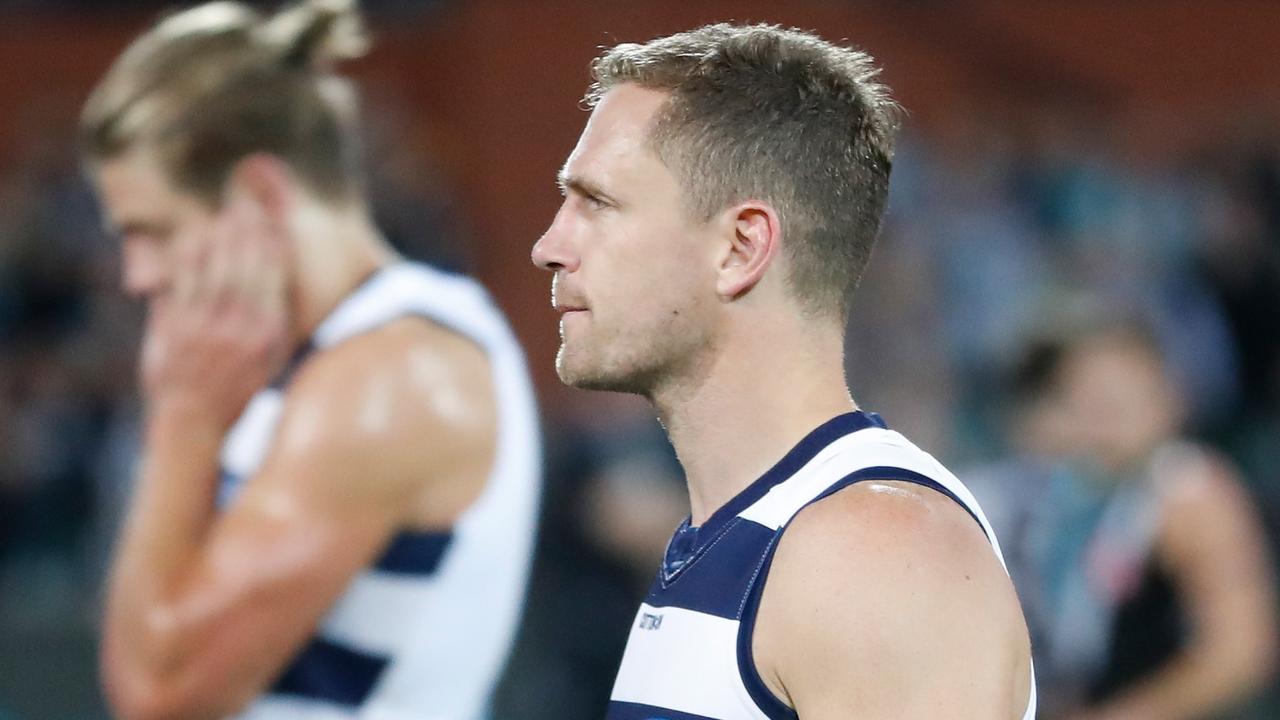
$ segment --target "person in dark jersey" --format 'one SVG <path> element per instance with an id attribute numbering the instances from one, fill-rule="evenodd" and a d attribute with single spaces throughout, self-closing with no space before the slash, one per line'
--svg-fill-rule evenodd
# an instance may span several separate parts
<path id="1" fill-rule="evenodd" d="M 634 622 L 607 712 L 610 720 L 930 718 L 1029 720 L 1035 716 L 1035 690 L 1026 625 L 992 531 L 971 493 L 935 460 L 853 402 L 844 375 L 845 326 L 853 289 L 868 260 L 885 206 L 897 113 L 868 56 L 793 29 L 722 24 L 608 50 L 594 62 L 590 119 L 558 178 L 566 200 L 532 251 L 534 264 L 552 273 L 552 302 L 561 315 L 557 373 L 570 386 L 642 394 L 655 405 L 686 474 L 692 513 L 672 538 L 661 568 Z"/>
<path id="2" fill-rule="evenodd" d="M 125 290 L 146 303 L 147 320 L 140 364 L 146 429 L 136 488 L 111 571 L 102 644 L 102 675 L 110 705 L 121 718 L 380 718 L 482 718 L 512 642 L 526 583 L 540 481 L 539 423 L 522 354 L 500 313 L 475 281 L 400 260 L 379 235 L 363 195 L 354 90 L 332 67 L 366 46 L 353 1 L 306 0 L 267 17 L 240 3 L 212 2 L 167 17 L 136 39 L 115 62 L 85 105 L 82 127 L 87 164 L 122 247 Z"/>
<path id="3" fill-rule="evenodd" d="M 1168 375 L 1155 337 L 1134 320 L 1090 318 L 1074 322 L 1048 345 L 1057 349 L 1039 374 L 1034 411 L 1022 413 L 1018 426 L 1042 438 L 1039 452 L 975 477 L 971 486 L 980 498 L 989 498 L 990 519 L 1004 541 L 1011 572 L 1027 604 L 1047 720 L 1225 718 L 1272 677 L 1276 654 L 1274 577 L 1257 511 L 1231 463 L 1205 446 L 1180 436 L 1183 408 L 1177 386 Z M 1054 417 L 1049 433 L 1038 418 Z"/>

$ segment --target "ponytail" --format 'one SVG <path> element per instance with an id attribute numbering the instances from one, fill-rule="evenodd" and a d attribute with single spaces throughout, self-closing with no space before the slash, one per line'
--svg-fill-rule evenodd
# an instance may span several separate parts
<path id="1" fill-rule="evenodd" d="M 370 45 L 356 0 L 300 0 L 267 17 L 241 2 L 217 0 L 173 14 L 142 35 L 121 55 L 91 96 L 81 117 L 81 133 L 86 159 L 92 164 L 111 159 L 142 145 L 156 152 L 174 182 L 208 200 L 216 203 L 233 163 L 250 153 L 267 152 L 285 160 L 312 189 L 329 199 L 353 199 L 362 189 L 355 86 L 335 71 L 337 62 L 362 57 Z"/>
<path id="2" fill-rule="evenodd" d="M 273 48 L 284 65 L 301 69 L 324 70 L 336 62 L 359 58 L 367 52 L 370 45 L 365 25 L 357 7 L 357 0 L 304 0 L 282 10 L 261 25 L 259 30 L 263 41 Z"/>

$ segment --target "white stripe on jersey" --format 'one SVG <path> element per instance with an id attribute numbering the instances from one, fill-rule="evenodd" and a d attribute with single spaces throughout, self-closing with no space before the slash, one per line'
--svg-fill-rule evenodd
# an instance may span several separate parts
<path id="1" fill-rule="evenodd" d="M 723 715 L 727 708 L 755 708 L 739 678 L 736 655 L 708 650 L 714 648 L 736 647 L 739 625 L 738 621 L 676 607 L 656 608 L 642 603 L 610 700 L 670 708 L 707 717 L 743 717 L 739 714 Z M 646 625 L 646 618 L 661 618 L 657 628 Z M 749 716 L 753 720 L 768 720 L 766 715 L 758 711 Z"/>
<path id="2" fill-rule="evenodd" d="M 221 448 L 220 461 L 223 469 L 237 477 L 246 478 L 255 472 L 266 456 L 273 438 L 272 433 L 284 408 L 283 393 L 273 388 L 264 388 L 253 397 L 227 435 Z"/>
<path id="3" fill-rule="evenodd" d="M 247 710 L 236 716 L 237 720 L 358 720 L 357 711 L 347 710 L 328 703 L 299 698 L 278 696 L 264 696 L 253 703 Z"/>
<path id="4" fill-rule="evenodd" d="M 775 530 L 785 525 L 797 512 L 832 485 L 853 472 L 867 468 L 883 466 L 908 470 L 933 480 L 952 492 L 976 516 L 990 541 L 997 557 L 1004 567 L 1004 559 L 993 529 L 975 498 L 964 484 L 928 453 L 918 448 L 898 432 L 876 427 L 869 427 L 844 436 L 827 446 L 789 479 L 772 488 L 765 496 L 741 513 L 741 517 Z"/>

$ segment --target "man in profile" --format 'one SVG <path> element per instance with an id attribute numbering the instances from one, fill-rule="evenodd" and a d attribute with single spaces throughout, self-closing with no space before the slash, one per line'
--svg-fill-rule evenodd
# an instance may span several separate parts
<path id="1" fill-rule="evenodd" d="M 140 372 L 146 415 L 143 458 L 110 579 L 102 647 L 102 671 L 110 705 L 123 718 L 370 718 L 481 718 L 512 641 L 528 574 L 540 473 L 537 416 L 522 354 L 500 313 L 477 283 L 396 258 L 375 228 L 361 187 L 354 89 L 330 67 L 365 50 L 353 2 L 306 0 L 267 18 L 240 3 L 214 2 L 166 18 L 133 42 L 97 87 L 83 112 L 82 131 L 88 165 L 123 250 L 125 289 L 148 305 Z"/>
<path id="2" fill-rule="evenodd" d="M 1036 704 L 1027 630 L 992 530 L 969 491 L 935 460 L 853 403 L 844 375 L 845 327 L 853 289 L 871 254 L 887 196 L 897 113 L 868 56 L 802 32 L 767 26 L 714 25 L 640 44 L 621 44 L 594 62 L 590 120 L 560 174 L 565 201 L 533 252 L 534 263 L 553 273 L 553 304 L 562 315 L 558 375 L 571 386 L 642 394 L 653 402 L 685 469 L 693 512 L 669 543 L 664 562 L 636 619 L 612 694 L 608 718 L 828 719 L 865 718 L 1032 719 Z"/>

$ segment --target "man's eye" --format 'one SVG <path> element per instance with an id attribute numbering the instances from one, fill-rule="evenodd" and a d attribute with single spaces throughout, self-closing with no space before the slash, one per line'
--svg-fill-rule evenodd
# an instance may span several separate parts
<path id="1" fill-rule="evenodd" d="M 593 195 L 584 195 L 584 201 L 591 209 L 596 210 L 602 209 L 608 206 L 608 205 L 605 201 L 598 197 Z"/>

